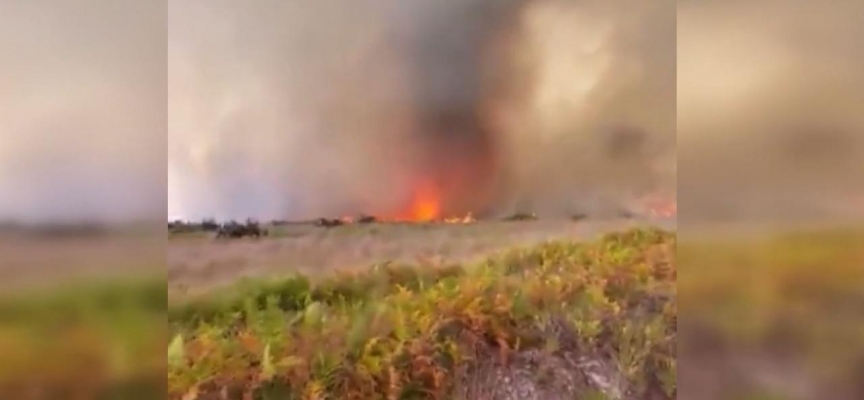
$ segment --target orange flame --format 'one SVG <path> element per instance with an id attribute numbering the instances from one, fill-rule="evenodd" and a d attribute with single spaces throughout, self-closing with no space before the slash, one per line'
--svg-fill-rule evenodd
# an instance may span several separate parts
<path id="1" fill-rule="evenodd" d="M 444 222 L 450 224 L 469 224 L 475 222 L 476 222 L 476 220 L 473 216 L 473 214 L 469 212 L 468 214 L 463 217 L 459 217 L 449 218 L 445 219 Z"/>
<path id="2" fill-rule="evenodd" d="M 408 212 L 407 219 L 413 221 L 432 221 L 440 218 L 441 214 L 441 199 L 440 192 L 435 184 L 425 183 L 419 186 L 413 194 Z"/>
<path id="3" fill-rule="evenodd" d="M 677 203 L 674 199 L 655 198 L 657 197 L 648 199 L 648 212 L 654 217 L 673 217 L 677 216 Z"/>

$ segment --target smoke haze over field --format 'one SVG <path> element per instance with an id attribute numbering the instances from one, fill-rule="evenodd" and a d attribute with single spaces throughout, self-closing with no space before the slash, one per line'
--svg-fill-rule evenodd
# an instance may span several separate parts
<path id="1" fill-rule="evenodd" d="M 864 45 L 864 6 L 854 1 L 832 1 L 830 7 L 806 1 L 681 1 L 672 1 L 457 0 L 263 1 L 250 2 L 186 0 L 169 2 L 168 10 L 131 1 L 94 1 L 85 8 L 54 0 L 0 2 L 0 219 L 164 218 L 166 174 L 169 215 L 188 218 L 301 217 L 361 212 L 400 215 L 418 212 L 413 207 L 433 197 L 438 203 L 416 209 L 446 213 L 505 213 L 517 210 L 554 214 L 596 210 L 653 187 L 674 193 L 677 175 L 676 128 L 680 137 L 685 174 L 678 185 L 685 199 L 685 216 L 798 215 L 825 209 L 839 214 L 863 213 L 862 200 Z M 164 165 L 166 120 L 168 133 L 168 169 Z"/>
<path id="2" fill-rule="evenodd" d="M 449 0 L 445 1 L 326 0 L 313 2 L 260 1 L 248 4 L 229 1 L 181 1 L 169 3 L 169 216 L 188 218 L 300 217 L 367 212 L 395 216 L 416 214 L 416 204 L 435 201 L 420 211 L 442 213 L 502 213 L 522 209 L 555 215 L 583 211 L 603 195 L 610 206 L 636 191 L 662 186 L 674 192 L 675 136 L 675 2 L 666 0 L 650 2 Z"/>
<path id="3" fill-rule="evenodd" d="M 74 2 L 52 0 L 0 1 L 0 167 L 0 220 L 11 218 L 27 221 L 94 219 L 120 220 L 165 218 L 166 129 L 165 8 L 134 1 L 97 0 L 88 2 L 86 8 Z"/>
<path id="4" fill-rule="evenodd" d="M 864 217 L 864 95 L 864 3 L 857 1 L 810 2 L 802 0 L 788 1 L 688 1 L 678 2 L 678 133 L 682 171 L 678 186 L 685 223 L 707 217 L 718 219 L 784 219 L 806 217 Z"/>

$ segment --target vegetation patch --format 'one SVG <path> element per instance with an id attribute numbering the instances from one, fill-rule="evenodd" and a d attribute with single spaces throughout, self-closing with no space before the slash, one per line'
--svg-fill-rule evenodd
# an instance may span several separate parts
<path id="1" fill-rule="evenodd" d="M 864 231 L 857 229 L 826 228 L 791 231 L 746 238 L 734 237 L 684 241 L 678 246 L 679 262 L 684 266 L 677 280 L 682 299 L 681 353 L 688 355 L 688 376 L 711 376 L 712 382 L 689 383 L 689 387 L 719 387 L 720 394 L 701 390 L 705 398 L 807 398 L 858 399 L 864 396 L 860 378 L 864 372 L 864 239 Z"/>
<path id="2" fill-rule="evenodd" d="M 165 279 L 154 279 L 72 283 L 38 292 L 8 294 L 0 298 L 0 398 L 101 398 L 145 399 L 164 397 L 166 371 L 164 349 L 169 337 L 165 318 L 166 314 Z"/>
<path id="3" fill-rule="evenodd" d="M 363 272 L 345 272 L 314 282 L 302 276 L 276 281 L 248 281 L 207 297 L 169 306 L 169 320 L 172 339 L 168 348 L 168 392 L 171 399 L 383 399 L 518 398 L 527 399 L 590 398 L 617 399 L 656 396 L 673 399 L 676 393 L 676 293 L 675 234 L 651 229 L 637 229 L 605 236 L 591 243 L 551 242 L 531 248 L 514 250 L 475 265 L 434 268 L 381 264 Z"/>

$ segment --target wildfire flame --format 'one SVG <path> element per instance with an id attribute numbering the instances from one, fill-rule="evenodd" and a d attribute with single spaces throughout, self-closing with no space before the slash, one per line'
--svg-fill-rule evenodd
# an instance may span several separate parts
<path id="1" fill-rule="evenodd" d="M 475 222 L 476 220 L 471 212 L 463 216 L 453 217 L 444 217 L 444 212 L 442 192 L 440 187 L 432 182 L 427 181 L 416 186 L 405 209 L 394 218 L 384 218 L 383 221 L 426 222 L 441 222 L 451 224 L 466 224 Z"/>
<path id="2" fill-rule="evenodd" d="M 441 218 L 441 195 L 436 185 L 429 183 L 425 183 L 418 186 L 413 195 L 410 204 L 407 214 L 404 219 L 411 221 L 432 221 Z"/>
<path id="3" fill-rule="evenodd" d="M 467 224 L 475 222 L 476 220 L 473 216 L 473 214 L 469 212 L 466 216 L 462 217 L 456 217 L 443 219 L 445 223 L 454 224 Z"/>
<path id="4" fill-rule="evenodd" d="M 647 208 L 652 217 L 673 217 L 677 215 L 677 201 L 670 199 L 652 198 L 647 200 Z"/>

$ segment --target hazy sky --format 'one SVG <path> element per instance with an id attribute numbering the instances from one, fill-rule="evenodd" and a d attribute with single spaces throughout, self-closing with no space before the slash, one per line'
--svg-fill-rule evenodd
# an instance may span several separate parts
<path id="1" fill-rule="evenodd" d="M 864 7 L 864 3 L 855 1 L 808 2 L 803 0 L 783 1 L 735 1 L 724 2 L 683 1 L 678 6 L 677 130 L 680 174 L 677 185 L 681 206 L 681 218 L 710 215 L 720 218 L 737 215 L 785 217 L 827 210 L 832 213 L 864 215 L 864 113 Z"/>
<path id="2" fill-rule="evenodd" d="M 830 4 L 802 1 L 655 1 L 459 0 L 323 0 L 314 2 L 198 0 L 159 2 L 96 0 L 83 5 L 59 0 L 0 1 L 0 218 L 44 219 L 178 217 L 288 217 L 400 208 L 422 180 L 444 180 L 453 208 L 478 206 L 500 213 L 526 207 L 555 214 L 596 207 L 603 195 L 611 204 L 652 186 L 681 193 L 686 213 L 776 212 L 816 201 L 849 208 L 861 199 L 864 68 L 864 4 L 838 0 Z M 614 158 L 608 150 L 622 131 L 646 135 L 645 148 Z"/>
<path id="3" fill-rule="evenodd" d="M 36 0 L 32 1 L 0 1 L 0 166 L 0 218 L 43 219 L 107 218 L 111 219 L 154 218 L 165 214 L 166 134 L 166 52 L 165 7 L 153 2 L 105 0 L 88 1 L 86 8 L 82 3 L 59 0 Z"/>

